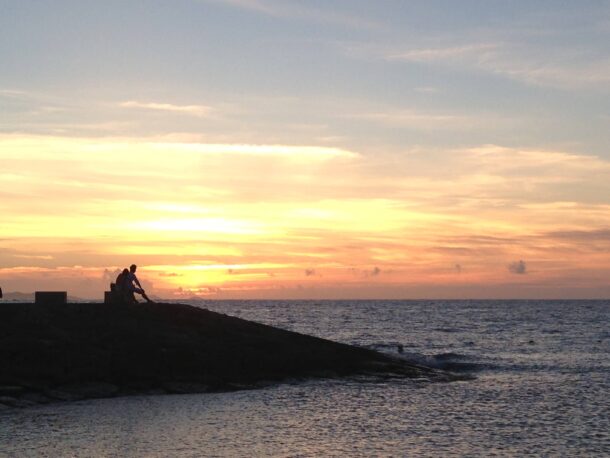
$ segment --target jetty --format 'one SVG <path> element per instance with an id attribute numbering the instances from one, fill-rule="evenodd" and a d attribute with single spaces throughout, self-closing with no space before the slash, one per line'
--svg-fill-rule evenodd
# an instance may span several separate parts
<path id="1" fill-rule="evenodd" d="M 291 380 L 352 376 L 423 378 L 431 380 L 452 380 L 451 374 L 412 364 L 375 351 L 292 332 L 183 304 L 165 303 L 114 305 L 95 303 L 66 303 L 0 303 L 0 407 L 24 407 L 40 403 L 140 394 L 191 393 L 250 389 Z"/>

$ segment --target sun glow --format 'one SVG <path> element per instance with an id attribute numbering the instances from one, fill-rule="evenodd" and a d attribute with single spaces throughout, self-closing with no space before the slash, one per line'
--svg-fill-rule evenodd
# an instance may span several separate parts
<path id="1" fill-rule="evenodd" d="M 254 263 L 250 264 L 196 264 L 174 265 L 156 265 L 146 266 L 146 275 L 162 279 L 175 286 L 187 289 L 193 289 L 212 286 L 216 287 L 249 281 L 254 281 L 262 279 L 267 279 L 276 275 L 274 272 L 281 271 L 295 267 L 288 264 L 272 263 Z"/>
<path id="2" fill-rule="evenodd" d="M 142 230 L 153 231 L 188 232 L 239 235 L 257 235 L 266 233 L 262 224 L 257 222 L 247 221 L 228 220 L 221 218 L 198 218 L 194 219 L 168 219 L 136 223 L 134 229 L 135 231 Z"/>
<path id="3" fill-rule="evenodd" d="M 35 136 L 0 135 L 2 214 L 3 264 L 0 279 L 19 285 L 26 274 L 38 278 L 36 285 L 70 285 L 83 295 L 99 296 L 120 269 L 136 262 L 148 286 L 161 295 L 198 294 L 231 297 L 254 294 L 312 296 L 342 291 L 369 291 L 371 295 L 403 295 L 427 284 L 466 288 L 470 285 L 513 282 L 545 288 L 563 275 L 582 275 L 581 283 L 592 269 L 610 269 L 610 262 L 601 254 L 608 244 L 602 228 L 610 226 L 607 204 L 566 201 L 561 186 L 570 181 L 597 179 L 596 190 L 608 188 L 608 164 L 593 156 L 575 164 L 571 154 L 519 151 L 489 146 L 460 151 L 450 169 L 422 178 L 416 162 L 408 165 L 409 177 L 386 170 L 378 174 L 362 171 L 360 155 L 346 150 L 305 146 L 181 143 L 135 139 L 91 139 Z M 510 157 L 524 158 L 522 170 L 540 176 L 538 169 L 552 163 L 554 170 L 520 188 L 506 189 L 514 172 Z M 589 226 L 599 228 L 595 245 L 582 243 Z M 538 260 L 517 272 L 509 266 L 522 258 Z M 583 265 L 579 257 L 585 252 L 596 268 Z M 566 261 L 560 266 L 552 262 L 558 249 Z M 533 191 L 547 201 L 531 199 Z M 477 160 L 485 160 L 477 169 L 472 166 Z"/>

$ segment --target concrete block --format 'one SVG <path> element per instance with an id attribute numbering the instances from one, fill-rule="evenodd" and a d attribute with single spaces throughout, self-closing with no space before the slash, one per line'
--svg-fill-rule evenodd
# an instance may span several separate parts
<path id="1" fill-rule="evenodd" d="M 35 291 L 35 303 L 44 305 L 53 304 L 67 304 L 67 292 L 63 291 Z"/>

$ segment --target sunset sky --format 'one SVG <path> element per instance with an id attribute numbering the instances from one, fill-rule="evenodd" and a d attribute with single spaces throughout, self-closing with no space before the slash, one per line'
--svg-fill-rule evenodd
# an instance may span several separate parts
<path id="1" fill-rule="evenodd" d="M 75 297 L 100 298 L 120 269 L 134 262 L 149 294 L 167 298 L 591 298 L 610 297 L 610 1 L 578 1 L 221 0 L 65 1 L 0 0 L 0 286 L 5 291 L 66 290 Z"/>

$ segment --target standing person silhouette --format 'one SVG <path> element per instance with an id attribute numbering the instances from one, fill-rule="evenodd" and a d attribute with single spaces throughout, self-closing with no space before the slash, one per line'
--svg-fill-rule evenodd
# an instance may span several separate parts
<path id="1" fill-rule="evenodd" d="M 127 276 L 127 280 L 125 283 L 127 287 L 131 294 L 136 293 L 140 294 L 145 300 L 149 303 L 153 302 L 146 294 L 139 281 L 135 274 L 137 269 L 137 265 L 133 264 L 130 266 L 130 270 Z"/>

